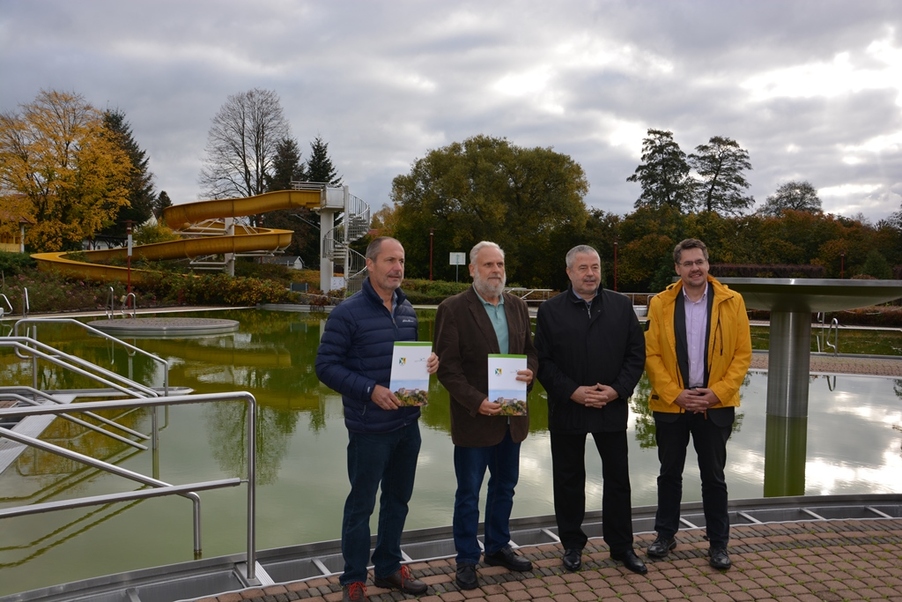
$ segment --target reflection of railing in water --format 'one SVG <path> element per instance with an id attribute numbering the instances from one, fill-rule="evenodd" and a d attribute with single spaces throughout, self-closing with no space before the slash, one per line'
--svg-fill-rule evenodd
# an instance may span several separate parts
<path id="1" fill-rule="evenodd" d="M 173 495 L 179 495 L 191 499 L 194 507 L 194 530 L 195 556 L 199 557 L 201 552 L 200 513 L 200 499 L 195 492 L 236 486 L 242 483 L 241 478 L 233 478 L 174 485 L 20 434 L 0 426 L 0 436 L 22 444 L 32 446 L 143 484 L 152 488 L 21 506 L 0 510 L 0 519 L 95 505 Z M 248 491 L 247 506 L 247 551 L 245 576 L 249 584 L 259 583 L 256 579 L 255 507 L 256 483 L 256 401 L 253 395 L 245 392 L 233 392 L 178 396 L 150 399 L 107 400 L 99 402 L 89 402 L 63 406 L 45 406 L 25 408 L 0 409 L 0 417 L 20 417 L 44 415 L 61 415 L 66 413 L 112 409 L 126 409 L 143 407 L 170 406 L 233 400 L 243 400 L 248 406 L 246 418 L 247 474 Z"/>

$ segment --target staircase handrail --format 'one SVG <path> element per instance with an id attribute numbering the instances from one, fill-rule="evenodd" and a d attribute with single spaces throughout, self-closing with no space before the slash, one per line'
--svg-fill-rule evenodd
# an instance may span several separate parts
<path id="1" fill-rule="evenodd" d="M 18 357 L 25 359 L 42 359 L 111 388 L 129 397 L 159 397 L 158 391 L 121 376 L 75 356 L 62 352 L 31 337 L 14 337 L 0 337 L 0 347 L 10 347 L 14 349 Z M 37 371 L 33 369 L 33 387 L 37 390 Z M 92 369 L 102 374 L 97 374 L 90 371 Z"/>

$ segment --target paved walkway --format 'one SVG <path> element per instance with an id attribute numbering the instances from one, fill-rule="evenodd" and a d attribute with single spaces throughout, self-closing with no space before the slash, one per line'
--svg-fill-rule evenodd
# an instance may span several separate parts
<path id="1" fill-rule="evenodd" d="M 902 377 L 902 356 L 839 355 L 812 353 L 810 357 L 810 373 L 870 375 L 892 377 Z M 754 352 L 750 369 L 766 370 L 768 366 L 768 352 Z"/>
<path id="2" fill-rule="evenodd" d="M 875 520 L 839 520 L 733 526 L 730 547 L 733 569 L 723 572 L 710 568 L 706 559 L 707 545 L 701 529 L 678 533 L 678 547 L 665 560 L 647 560 L 650 572 L 643 576 L 633 574 L 609 558 L 608 549 L 600 539 L 591 539 L 585 551 L 583 570 L 572 574 L 561 567 L 559 544 L 520 548 L 520 552 L 534 562 L 533 572 L 513 573 L 502 567 L 479 566 L 482 588 L 461 592 L 454 583 L 454 559 L 410 564 L 413 573 L 431 587 L 428 592 L 419 598 L 419 602 L 499 602 L 535 600 L 546 602 L 575 602 L 595 600 L 617 600 L 625 602 L 650 602 L 673 600 L 728 602 L 762 601 L 799 602 L 835 602 L 859 600 L 888 600 L 902 602 L 902 518 Z M 198 599 L 204 602 L 283 602 L 293 600 L 338 602 L 343 598 L 337 576 L 270 586 Z M 385 602 L 406 599 L 403 594 L 371 586 L 366 589 L 374 602 Z M 642 557 L 654 534 L 636 536 L 636 545 Z"/>

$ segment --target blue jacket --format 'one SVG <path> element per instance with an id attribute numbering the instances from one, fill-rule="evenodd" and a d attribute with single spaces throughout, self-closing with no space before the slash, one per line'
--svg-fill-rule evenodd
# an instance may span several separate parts
<path id="1" fill-rule="evenodd" d="M 403 427 L 418 419 L 420 412 L 419 407 L 403 407 L 393 411 L 383 410 L 370 399 L 375 385 L 390 386 L 392 353 L 395 341 L 416 341 L 418 336 L 418 323 L 415 311 L 400 289 L 396 289 L 396 306 L 393 316 L 385 307 L 367 278 L 361 290 L 337 306 L 327 320 L 318 350 L 315 367 L 316 373 L 321 382 L 342 395 L 345 423 L 349 431 L 375 433 L 392 431 Z"/>

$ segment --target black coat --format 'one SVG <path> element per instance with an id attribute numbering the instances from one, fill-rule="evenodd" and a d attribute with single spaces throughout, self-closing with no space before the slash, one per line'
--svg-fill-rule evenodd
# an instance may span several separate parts
<path id="1" fill-rule="evenodd" d="M 641 377 L 645 361 L 645 344 L 644 335 L 630 300 L 622 294 L 602 289 L 589 306 L 569 289 L 541 304 L 538 310 L 535 344 L 539 356 L 538 379 L 546 390 L 549 404 L 549 430 L 561 433 L 578 433 L 623 431 L 627 428 L 628 401 Z M 602 408 L 588 408 L 569 399 L 578 386 L 607 384 L 617 391 L 619 398 Z"/>

